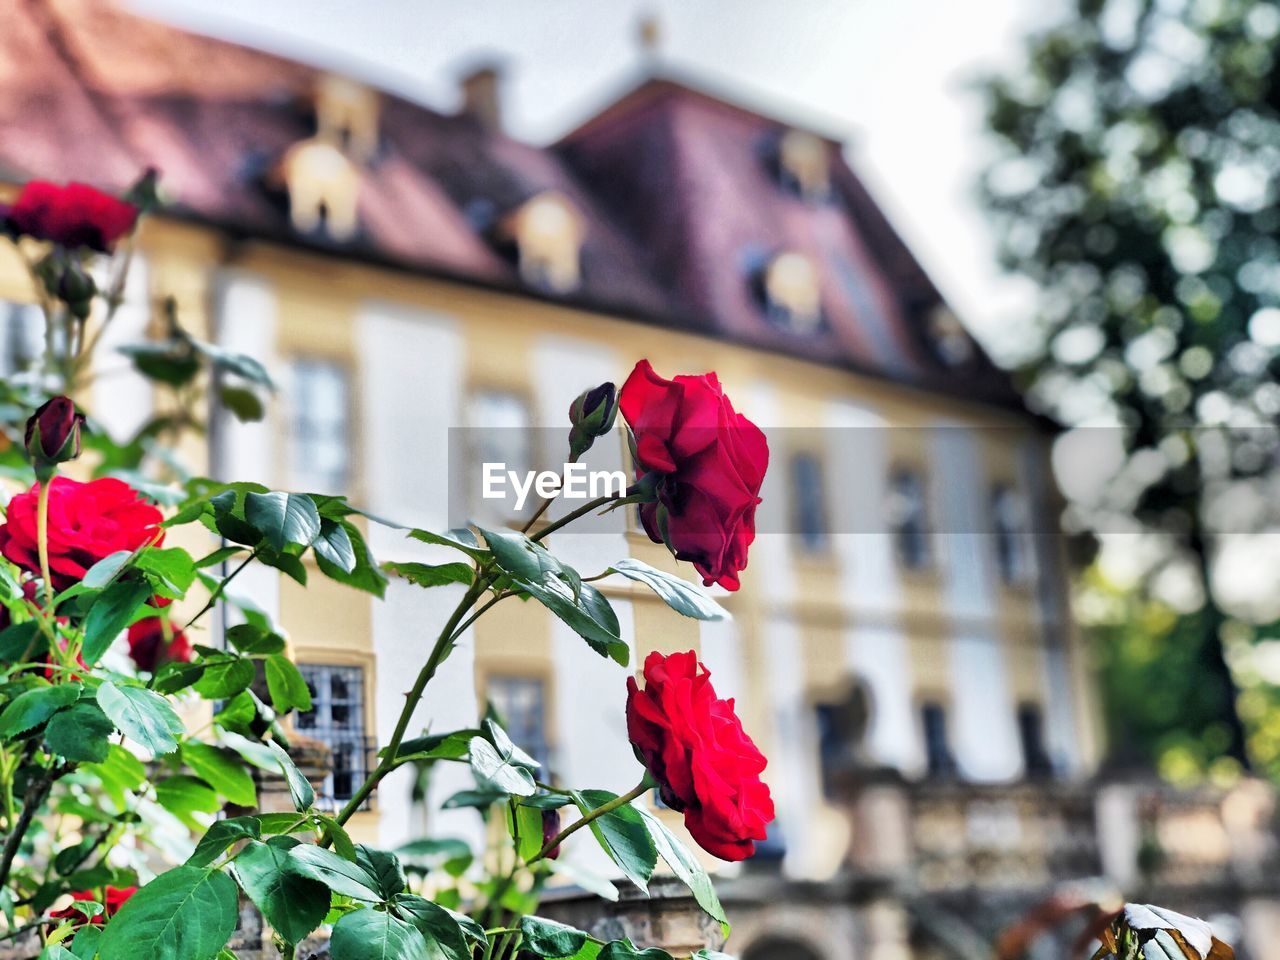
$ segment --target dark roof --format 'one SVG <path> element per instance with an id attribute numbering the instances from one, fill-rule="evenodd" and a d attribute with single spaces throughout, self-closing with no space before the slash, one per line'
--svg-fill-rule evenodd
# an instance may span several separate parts
<path id="1" fill-rule="evenodd" d="M 538 148 L 486 129 L 470 117 L 442 114 L 386 92 L 381 95 L 379 148 L 361 180 L 359 236 L 345 244 L 296 235 L 267 176 L 290 146 L 314 133 L 309 101 L 321 70 L 141 18 L 101 0 L 13 0 L 0 6 L 0 169 L 55 180 L 77 179 L 120 190 L 149 165 L 159 169 L 172 214 L 200 218 L 237 235 L 279 240 L 507 289 L 523 289 L 516 267 L 493 243 L 492 223 L 530 197 L 551 189 L 571 200 L 585 221 L 582 285 L 559 301 L 607 310 L 1006 406 L 1020 404 L 1011 384 L 980 351 L 958 369 L 941 362 L 926 334 L 927 317 L 943 300 L 831 141 L 829 152 L 831 194 L 821 202 L 807 201 L 780 187 L 773 167 L 777 142 L 789 125 L 672 78 L 650 77 L 551 148 Z M 824 328 L 801 336 L 770 323 L 753 287 L 753 273 L 768 256 L 785 249 L 805 253 L 818 265 L 823 285 Z"/>

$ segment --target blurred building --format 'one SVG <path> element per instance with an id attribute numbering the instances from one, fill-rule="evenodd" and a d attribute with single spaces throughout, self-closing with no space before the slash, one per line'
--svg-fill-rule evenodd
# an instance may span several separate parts
<path id="1" fill-rule="evenodd" d="M 0 179 L 14 187 L 32 176 L 122 189 L 148 166 L 161 170 L 166 206 L 144 228 L 128 303 L 108 335 L 115 346 L 157 331 L 157 304 L 172 296 L 189 331 L 261 358 L 283 384 L 258 424 L 217 413 L 211 445 L 185 451 L 199 468 L 280 488 L 347 493 L 372 514 L 435 530 L 451 523 L 451 428 L 473 428 L 469 457 L 558 466 L 568 404 L 585 386 L 622 378 L 644 356 L 662 373 L 718 371 L 735 403 L 769 432 L 772 454 L 758 539 L 740 593 L 719 597 L 734 619 L 704 624 L 677 617 L 645 590 L 606 585 L 637 665 L 650 649 L 697 649 L 767 755 L 779 812 L 775 834 L 726 892 L 740 923 L 732 947 L 756 960 L 960 954 L 1069 880 L 1106 875 L 1131 888 L 1148 878 L 1137 866 L 1157 827 L 1145 788 L 1117 786 L 1105 810 L 1091 782 L 1101 756 L 1087 663 L 1068 616 L 1046 430 L 970 337 L 870 197 L 834 139 L 669 75 L 648 75 L 550 147 L 528 145 L 503 134 L 500 71 L 483 66 L 462 79 L 464 110 L 449 116 L 342 75 L 162 26 L 93 0 L 16 0 L 0 9 Z M 624 668 L 594 656 L 566 626 L 521 603 L 495 607 L 445 665 L 415 726 L 439 731 L 472 725 L 488 699 L 520 742 L 568 784 L 625 790 L 639 773 L 624 736 Z M 347 798 L 399 714 L 403 693 L 457 593 L 393 581 L 381 603 L 315 578 L 307 590 L 263 567 L 236 584 L 285 626 L 316 703 L 297 725 L 335 750 L 330 800 Z M 407 768 L 387 779 L 351 833 L 393 847 L 424 831 L 426 810 L 471 782 L 462 768 L 432 777 L 425 807 Z M 86 403 L 118 437 L 130 437 L 154 412 L 154 399 L 123 358 L 106 356 Z M 1254 803 L 1231 823 L 1218 796 L 1198 803 L 1199 834 L 1232 879 L 1211 905 L 1243 918 L 1245 882 L 1236 876 L 1240 837 L 1260 836 Z M 628 554 L 677 570 L 621 510 L 594 532 L 558 538 L 557 548 L 586 573 Z M 26 274 L 0 259 L 3 372 L 14 373 L 38 354 L 39 322 Z M 369 541 L 379 560 L 444 560 L 446 554 L 373 524 Z M 432 831 L 479 837 L 474 812 L 433 813 Z M 568 854 L 595 871 L 610 865 L 584 848 Z M 835 919 L 816 940 L 815 912 Z"/>

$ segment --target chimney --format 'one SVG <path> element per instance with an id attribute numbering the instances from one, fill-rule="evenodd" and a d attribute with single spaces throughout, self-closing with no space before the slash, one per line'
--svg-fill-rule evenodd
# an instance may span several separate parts
<path id="1" fill-rule="evenodd" d="M 470 70 L 462 76 L 460 83 L 462 96 L 462 114 L 470 117 L 486 130 L 492 132 L 500 132 L 502 128 L 499 89 L 502 78 L 501 68 L 494 63 L 485 63 Z"/>

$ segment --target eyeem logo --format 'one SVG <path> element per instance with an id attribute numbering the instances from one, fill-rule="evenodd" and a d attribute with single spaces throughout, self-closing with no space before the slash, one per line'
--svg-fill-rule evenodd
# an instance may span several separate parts
<path id="1" fill-rule="evenodd" d="M 561 499 L 593 499 L 613 495 L 624 496 L 627 488 L 627 475 L 621 471 L 590 470 L 584 463 L 566 463 L 561 474 L 551 471 L 526 471 L 522 474 L 518 471 L 508 469 L 506 462 L 485 462 L 482 466 L 482 497 L 487 500 L 507 500 L 510 493 L 514 493 L 514 508 L 518 511 L 523 508 L 531 491 L 545 499 L 558 494 Z"/>

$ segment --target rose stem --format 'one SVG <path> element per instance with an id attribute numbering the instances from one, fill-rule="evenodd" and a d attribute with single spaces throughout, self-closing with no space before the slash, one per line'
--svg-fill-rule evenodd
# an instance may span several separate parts
<path id="1" fill-rule="evenodd" d="M 590 811 L 549 840 L 539 852 L 525 863 L 530 865 L 545 857 L 571 835 L 600 817 L 629 803 L 652 787 L 647 772 L 638 785 L 626 794 L 617 797 Z"/>
<path id="2" fill-rule="evenodd" d="M 48 526 L 49 492 L 52 481 L 51 477 L 40 483 L 38 495 L 37 530 L 39 559 L 43 581 L 43 590 L 47 609 L 51 611 L 53 604 L 53 592 L 50 567 L 48 543 Z"/>

